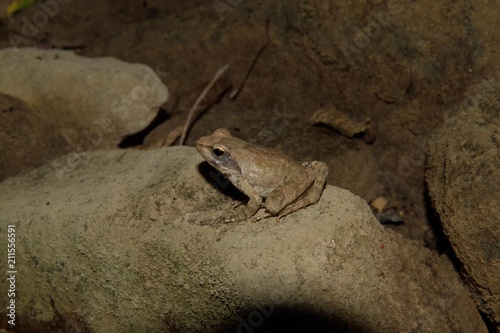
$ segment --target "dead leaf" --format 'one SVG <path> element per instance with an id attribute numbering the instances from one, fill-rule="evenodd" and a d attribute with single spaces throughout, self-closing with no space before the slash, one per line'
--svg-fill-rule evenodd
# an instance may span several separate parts
<path id="1" fill-rule="evenodd" d="M 353 138 L 357 134 L 365 133 L 367 129 L 367 125 L 369 122 L 369 118 L 363 123 L 354 122 L 344 114 L 333 107 L 329 106 L 320 109 L 316 111 L 310 119 L 310 123 L 315 124 L 323 124 L 333 128 L 343 135 L 349 138 Z"/>
<path id="2" fill-rule="evenodd" d="M 381 213 L 386 207 L 388 203 L 388 200 L 384 197 L 380 196 L 373 200 L 369 203 L 371 207 L 375 209 L 378 213 Z"/>

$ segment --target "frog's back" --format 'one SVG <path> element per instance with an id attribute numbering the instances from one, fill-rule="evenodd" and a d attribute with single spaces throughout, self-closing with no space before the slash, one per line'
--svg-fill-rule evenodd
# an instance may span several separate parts
<path id="1" fill-rule="evenodd" d="M 248 145 L 243 154 L 245 158 L 238 161 L 241 171 L 241 177 L 244 177 L 261 196 L 265 197 L 277 187 L 283 185 L 290 176 L 302 171 L 303 167 L 289 156 L 278 150 L 254 145 Z"/>

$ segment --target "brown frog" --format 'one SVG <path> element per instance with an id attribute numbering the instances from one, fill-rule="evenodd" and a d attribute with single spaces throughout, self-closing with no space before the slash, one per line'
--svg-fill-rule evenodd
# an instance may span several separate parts
<path id="1" fill-rule="evenodd" d="M 254 216 L 261 206 L 263 197 L 265 200 L 264 206 L 269 214 L 258 219 L 272 215 L 279 218 L 318 201 L 326 181 L 328 169 L 325 163 L 317 161 L 299 163 L 280 151 L 248 143 L 231 135 L 227 129 L 222 128 L 216 130 L 212 135 L 201 137 L 197 142 L 196 147 L 198 151 L 205 160 L 230 180 L 232 184 L 250 198 L 244 210 L 226 221 L 234 221 L 246 219 Z"/>

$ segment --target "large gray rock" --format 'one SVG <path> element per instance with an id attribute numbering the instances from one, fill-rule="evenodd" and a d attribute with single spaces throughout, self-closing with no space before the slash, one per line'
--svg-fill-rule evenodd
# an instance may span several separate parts
<path id="1" fill-rule="evenodd" d="M 95 148 L 115 147 L 126 135 L 134 133 L 142 129 L 152 121 L 161 105 L 165 103 L 168 97 L 168 91 L 154 71 L 147 66 L 140 64 L 130 64 L 111 58 L 90 58 L 78 56 L 71 51 L 25 48 L 0 50 L 0 92 L 21 99 L 42 118 L 54 125 L 74 150 L 80 151 Z"/>
<path id="2" fill-rule="evenodd" d="M 500 176 L 500 98 L 498 80 L 482 82 L 470 88 L 468 96 L 457 108 L 458 112 L 446 119 L 446 123 L 436 134 L 431 142 L 426 176 L 430 197 L 442 223 L 443 229 L 461 265 L 464 280 L 470 288 L 479 307 L 497 327 L 500 327 Z"/>
<path id="3" fill-rule="evenodd" d="M 39 166 L 71 149 L 62 136 L 54 124 L 29 107 L 20 99 L 0 93 L 0 181 L 8 177 L 16 174 L 25 168 Z"/>
<path id="4" fill-rule="evenodd" d="M 298 317 L 334 330 L 390 332 L 485 332 L 481 318 L 456 273 L 446 260 L 394 233 L 386 231 L 376 220 L 364 200 L 343 189 L 327 186 L 319 202 L 277 221 L 272 218 L 253 223 L 220 224 L 231 212 L 235 200 L 210 184 L 220 184 L 226 193 L 231 187 L 215 175 L 192 148 L 176 147 L 149 151 L 97 151 L 67 155 L 54 163 L 8 179 L 0 184 L 0 235 L 5 240 L 7 224 L 16 225 L 16 327 L 42 327 L 46 331 L 139 332 L 210 332 L 231 329 L 241 332 L 272 323 L 283 328 Z M 6 268 L 7 246 L 0 248 L 0 266 Z M 8 280 L 0 279 L 0 290 L 8 290 Z M 71 172 L 58 172 L 71 163 Z M 2 293 L 2 304 L 7 304 L 6 293 Z"/>

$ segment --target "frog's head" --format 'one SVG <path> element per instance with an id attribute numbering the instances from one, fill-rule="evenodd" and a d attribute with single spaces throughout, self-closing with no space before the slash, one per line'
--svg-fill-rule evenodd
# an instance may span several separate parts
<path id="1" fill-rule="evenodd" d="M 231 143 L 234 141 L 239 139 L 233 137 L 227 129 L 221 128 L 215 131 L 212 135 L 202 137 L 197 141 L 196 146 L 197 150 L 202 157 L 210 164 L 220 172 L 226 175 L 241 175 L 241 170 L 236 161 L 231 154 Z"/>

